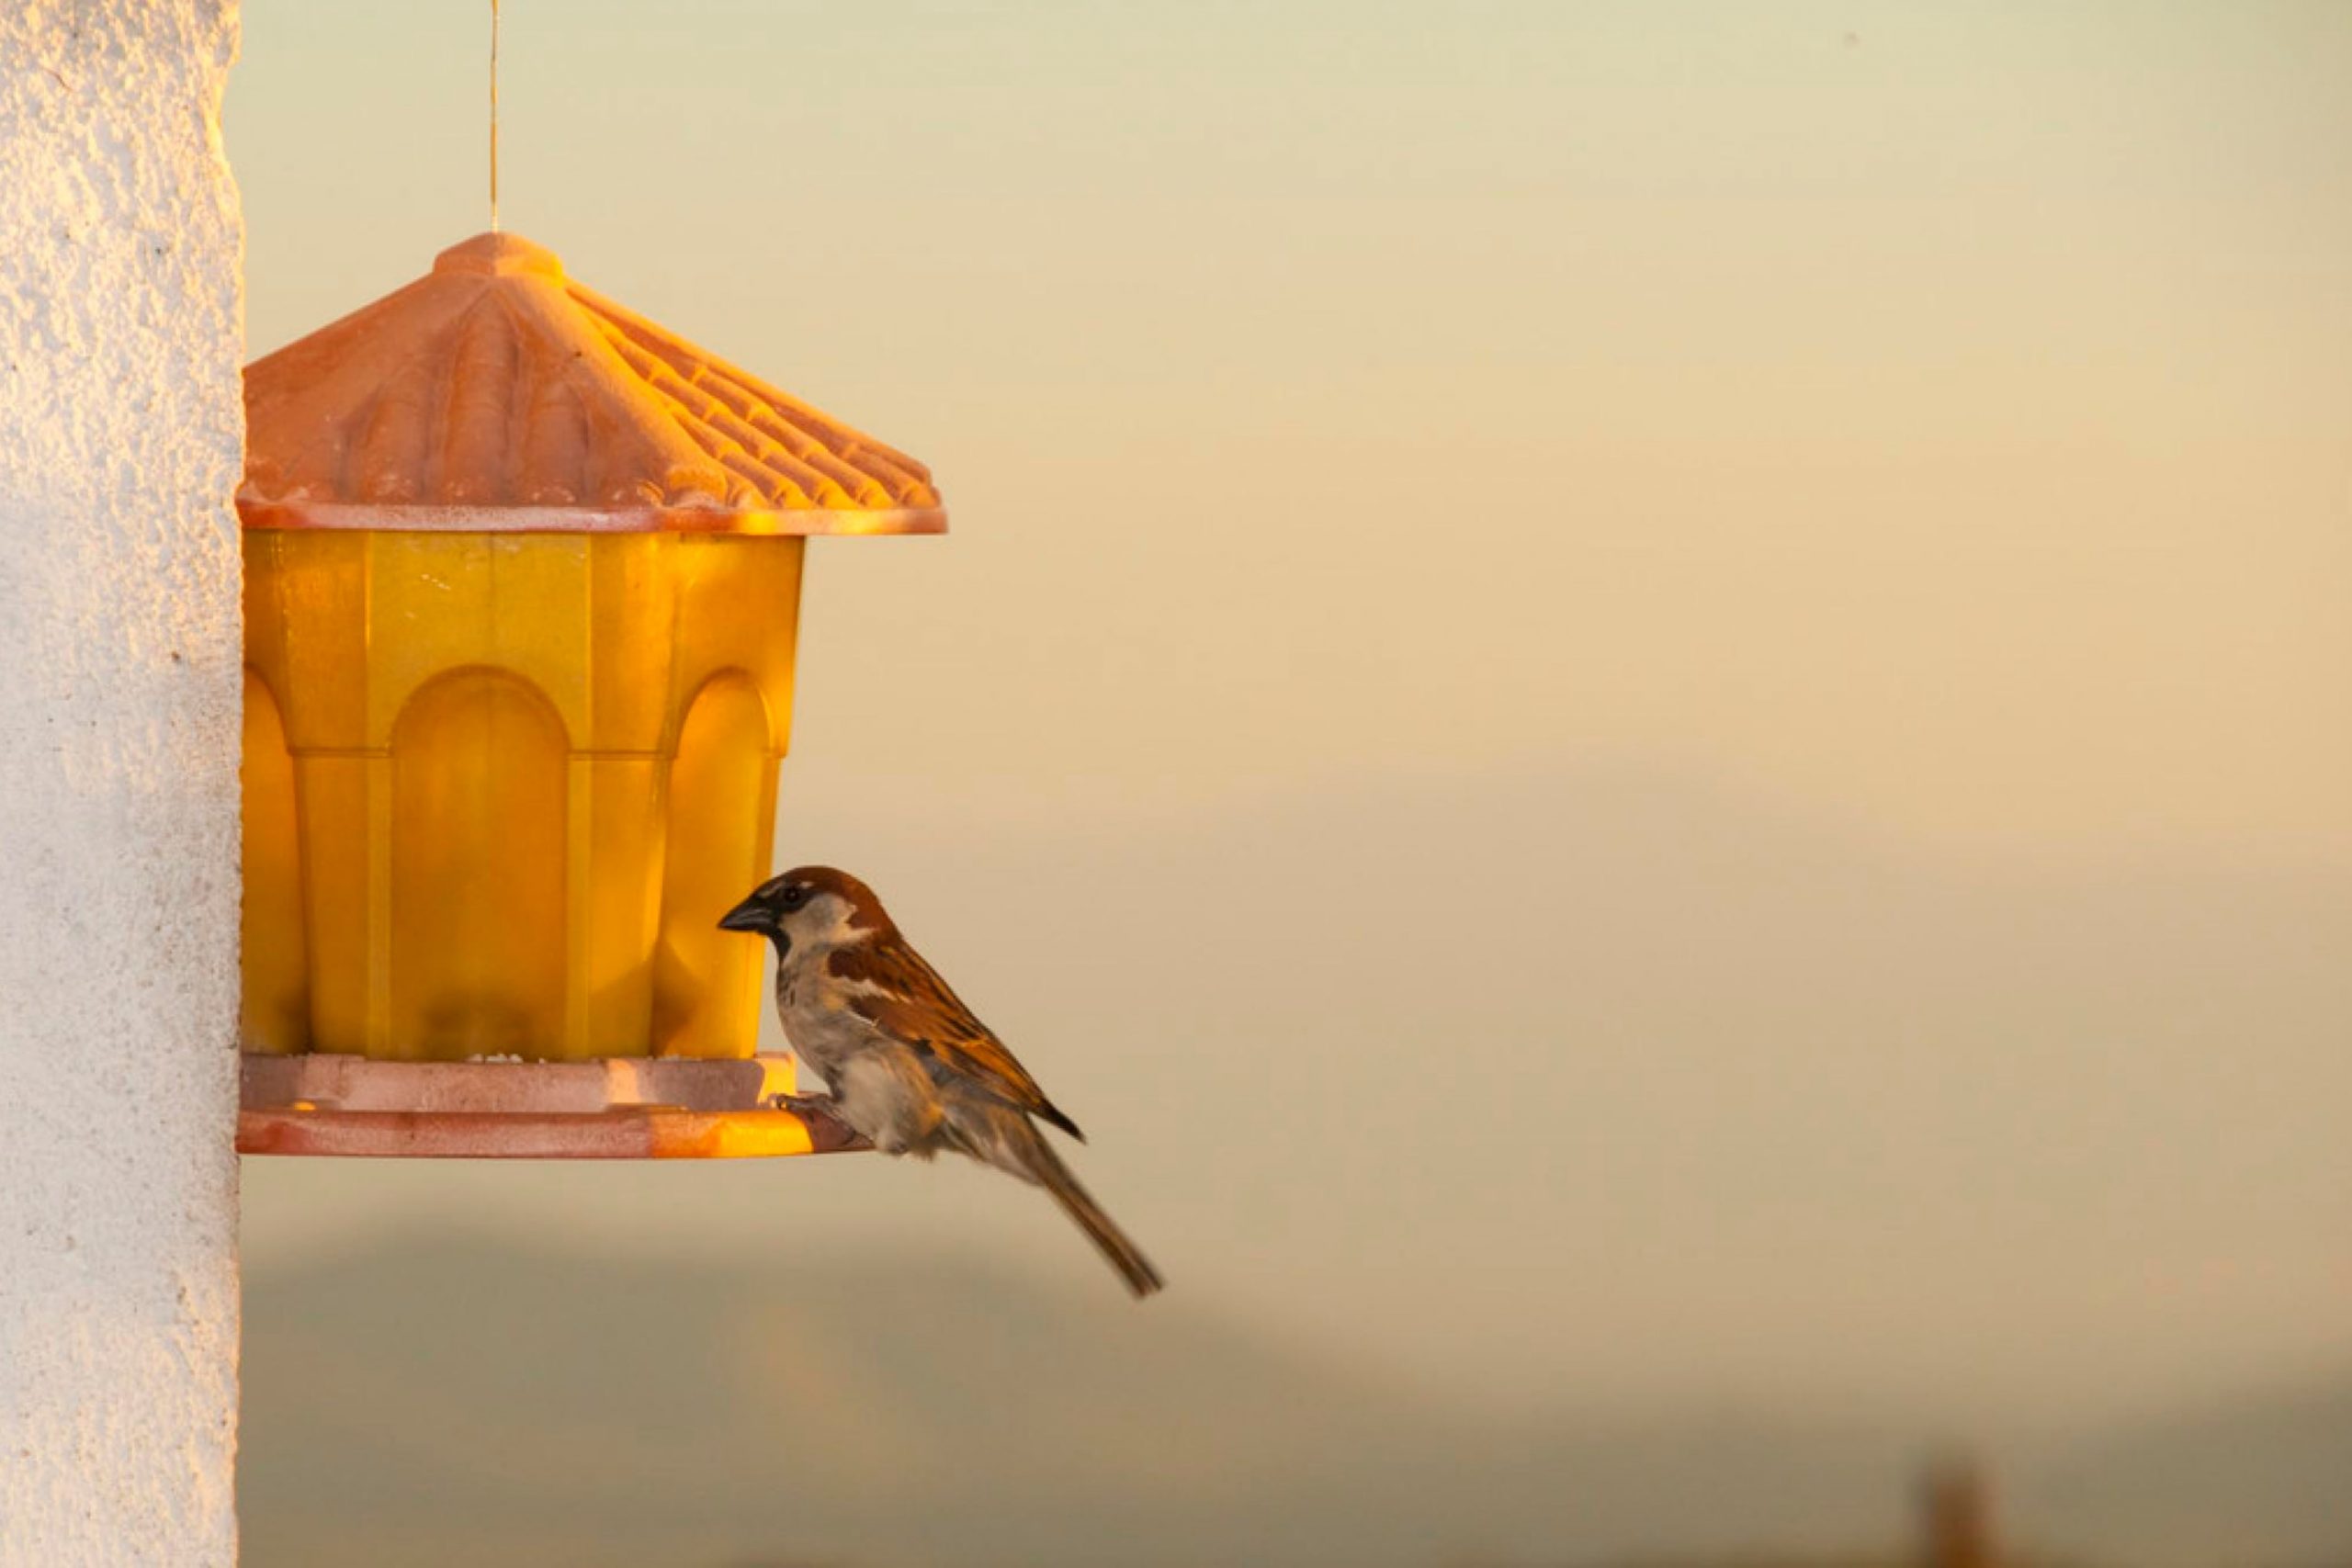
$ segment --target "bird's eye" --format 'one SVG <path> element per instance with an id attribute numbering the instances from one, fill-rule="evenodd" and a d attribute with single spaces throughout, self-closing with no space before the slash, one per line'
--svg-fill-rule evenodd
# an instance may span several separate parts
<path id="1" fill-rule="evenodd" d="M 808 890 L 805 886 L 797 885 L 785 890 L 781 901 L 784 907 L 788 909 L 798 908 L 806 900 Z"/>

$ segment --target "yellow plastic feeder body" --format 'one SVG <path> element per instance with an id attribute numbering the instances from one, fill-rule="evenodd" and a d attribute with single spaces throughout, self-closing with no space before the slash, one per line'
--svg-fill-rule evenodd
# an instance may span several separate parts
<path id="1" fill-rule="evenodd" d="M 245 537 L 248 647 L 246 1023 L 250 1049 L 349 1053 L 379 1059 L 581 1058 L 651 1054 L 745 1058 L 754 1052 L 761 951 L 714 924 L 770 866 L 775 783 L 789 716 L 803 540 L 665 533 L 540 535 L 251 530 Z"/>
<path id="2" fill-rule="evenodd" d="M 760 1006 L 760 945 L 717 931 L 717 919 L 770 870 L 777 764 L 787 744 L 806 535 L 938 532 L 945 520 L 925 468 L 568 280 L 551 254 L 510 235 L 483 235 L 442 254 L 430 276 L 248 367 L 249 455 L 243 489 L 246 628 L 244 1031 L 249 1054 L 334 1054 L 385 1062 L 753 1056 Z"/>

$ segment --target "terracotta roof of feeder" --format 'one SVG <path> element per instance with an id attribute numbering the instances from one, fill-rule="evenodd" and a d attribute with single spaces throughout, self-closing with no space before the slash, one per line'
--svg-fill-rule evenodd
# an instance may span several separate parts
<path id="1" fill-rule="evenodd" d="M 514 235 L 489 233 L 443 251 L 429 275 L 247 367 L 248 451 L 238 506 L 247 525 L 571 531 L 674 529 L 786 534 L 938 532 L 946 517 L 926 467 L 689 344 L 568 277 L 553 253 Z"/>

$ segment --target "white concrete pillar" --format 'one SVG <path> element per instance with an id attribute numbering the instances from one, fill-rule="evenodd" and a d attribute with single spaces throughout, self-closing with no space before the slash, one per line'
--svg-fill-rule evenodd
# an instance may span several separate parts
<path id="1" fill-rule="evenodd" d="M 237 34 L 233 0 L 12 0 L 0 6 L 0 1565 L 10 1568 L 229 1567 L 236 1553 L 232 1478 L 236 1406 L 235 1097 L 238 764 L 241 648 L 238 531 L 230 502 L 241 470 L 241 219 L 218 134 L 220 103 Z"/>

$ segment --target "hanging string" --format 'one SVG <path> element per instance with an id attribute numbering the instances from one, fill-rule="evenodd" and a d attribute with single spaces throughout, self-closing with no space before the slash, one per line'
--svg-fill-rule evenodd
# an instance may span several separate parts
<path id="1" fill-rule="evenodd" d="M 498 71 L 500 20 L 500 0 L 491 0 L 492 28 L 491 33 L 489 96 L 489 189 L 490 230 L 494 233 L 500 231 L 499 206 L 499 103 Z"/>

